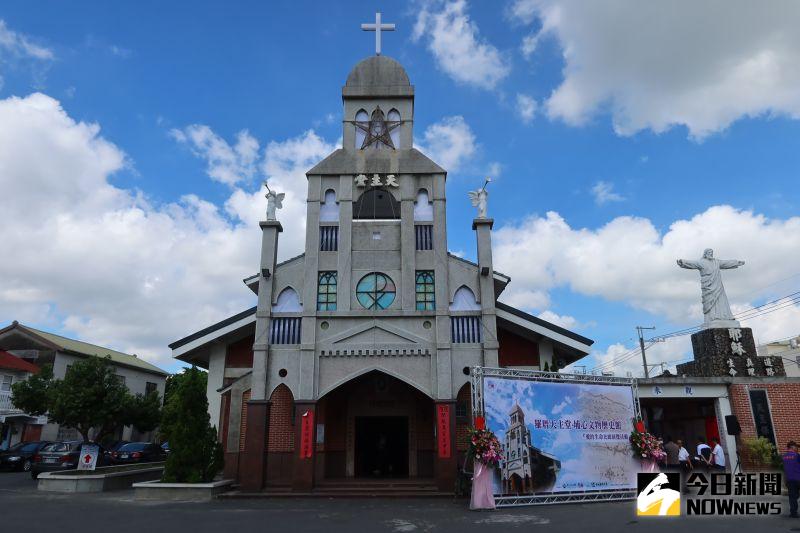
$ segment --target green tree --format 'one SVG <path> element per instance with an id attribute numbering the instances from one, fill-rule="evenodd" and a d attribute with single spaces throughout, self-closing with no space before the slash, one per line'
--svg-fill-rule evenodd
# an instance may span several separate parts
<path id="1" fill-rule="evenodd" d="M 172 395 L 177 389 L 180 383 L 187 378 L 189 368 L 184 368 L 181 373 L 171 375 L 167 377 L 165 385 L 164 400 L 164 405 L 168 404 Z M 207 373 L 201 371 L 200 378 L 204 381 L 203 386 L 205 387 L 207 383 Z"/>
<path id="2" fill-rule="evenodd" d="M 157 393 L 133 396 L 114 370 L 109 358 L 90 357 L 74 363 L 68 367 L 63 380 L 53 379 L 51 369 L 45 370 L 23 382 L 11 386 L 15 405 L 26 412 L 37 415 L 46 414 L 51 422 L 76 429 L 87 443 L 90 439 L 90 434 L 94 429 L 94 441 L 99 442 L 123 426 L 132 425 L 144 433 L 156 428 L 160 419 L 160 399 Z"/>
<path id="3" fill-rule="evenodd" d="M 14 405 L 29 414 L 36 416 L 42 416 L 46 414 L 48 410 L 48 400 L 51 386 L 53 382 L 53 373 L 51 365 L 45 365 L 38 373 L 31 376 L 26 380 L 16 383 L 12 385 L 12 394 Z"/>
<path id="4" fill-rule="evenodd" d="M 184 371 L 170 394 L 169 400 L 164 409 L 161 426 L 162 433 L 169 442 L 171 451 L 168 456 L 162 481 L 166 482 L 195 483 L 212 481 L 223 465 L 222 449 L 217 440 L 216 431 L 210 423 L 206 393 L 206 374 L 193 367 Z"/>

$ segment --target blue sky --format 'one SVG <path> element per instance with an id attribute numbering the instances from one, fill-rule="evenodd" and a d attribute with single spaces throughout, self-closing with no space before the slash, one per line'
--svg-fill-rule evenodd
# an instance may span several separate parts
<path id="1" fill-rule="evenodd" d="M 424 150 L 448 168 L 448 232 L 450 249 L 474 257 L 473 212 L 465 193 L 493 174 L 489 210 L 495 221 L 495 267 L 513 278 L 503 299 L 597 340 L 589 369 L 632 349 L 635 325 L 655 325 L 661 334 L 701 322 L 697 273 L 676 268 L 677 256 L 697 257 L 710 245 L 722 256 L 749 262 L 725 277 L 734 313 L 795 291 L 800 284 L 798 199 L 800 42 L 793 29 L 800 18 L 796 4 L 775 2 L 765 12 L 744 2 L 737 11 L 680 2 L 656 8 L 622 0 L 583 10 L 572 1 L 509 0 L 502 2 L 128 2 L 37 3 L 10 1 L 0 7 L 1 140 L 0 181 L 15 199 L 0 240 L 18 259 L 2 267 L 0 323 L 18 320 L 138 353 L 172 369 L 166 344 L 252 304 L 253 298 L 239 280 L 255 270 L 259 243 L 254 223 L 263 207 L 258 185 L 265 176 L 290 192 L 285 217 L 301 216 L 302 172 L 333 148 L 340 136 L 341 86 L 353 64 L 374 52 L 374 35 L 358 29 L 379 10 L 398 30 L 384 35 L 383 52 L 403 63 L 416 87 L 415 137 Z M 800 333 L 800 308 L 793 305 L 747 323 L 762 342 Z M 654 346 L 653 361 L 675 361 L 689 356 L 687 337 Z M 295 254 L 302 226 L 285 234 L 284 256 Z M 638 370 L 628 359 L 616 371 Z"/>

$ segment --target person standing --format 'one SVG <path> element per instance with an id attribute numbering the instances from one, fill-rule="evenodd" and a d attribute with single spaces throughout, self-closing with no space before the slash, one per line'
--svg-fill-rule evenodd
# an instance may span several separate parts
<path id="1" fill-rule="evenodd" d="M 678 439 L 676 443 L 679 449 L 678 456 L 678 460 L 680 468 L 683 472 L 687 472 L 692 469 L 692 465 L 690 459 L 690 455 L 686 448 L 684 447 L 684 443 L 682 439 Z"/>
<path id="2" fill-rule="evenodd" d="M 721 470 L 725 470 L 726 465 L 726 461 L 724 451 L 719 442 L 719 439 L 715 437 L 711 438 L 712 446 L 712 465 L 714 469 Z"/>
<path id="3" fill-rule="evenodd" d="M 798 518 L 798 499 L 800 496 L 800 454 L 798 454 L 798 447 L 796 441 L 789 441 L 787 444 L 787 451 L 782 454 L 782 458 L 788 491 L 790 508 L 790 516 L 793 518 Z"/>
<path id="4" fill-rule="evenodd" d="M 698 467 L 699 467 L 707 471 L 711 465 L 711 449 L 706 442 L 705 438 L 701 436 L 697 436 L 698 444 L 696 449 L 697 453 L 696 459 Z"/>
<path id="5" fill-rule="evenodd" d="M 678 455 L 679 457 L 680 447 L 673 441 L 671 436 L 666 436 L 664 446 L 664 450 L 666 454 L 666 463 L 667 471 L 677 472 L 680 467 Z"/>

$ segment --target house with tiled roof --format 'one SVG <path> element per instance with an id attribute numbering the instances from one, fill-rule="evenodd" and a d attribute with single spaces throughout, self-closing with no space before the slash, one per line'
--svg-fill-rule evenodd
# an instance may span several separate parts
<path id="1" fill-rule="evenodd" d="M 163 398 L 167 372 L 136 356 L 41 330 L 15 322 L 0 330 L 0 450 L 21 441 L 74 439 L 79 436 L 74 428 L 61 427 L 57 424 L 48 423 L 46 417 L 36 417 L 23 412 L 14 406 L 11 391 L 11 384 L 26 379 L 45 365 L 52 365 L 55 379 L 63 379 L 69 366 L 75 362 L 88 357 L 109 357 L 115 370 L 132 394 L 146 394 L 156 390 Z M 147 439 L 150 435 L 140 435 L 133 427 L 125 427 L 116 438 L 127 440 Z"/>

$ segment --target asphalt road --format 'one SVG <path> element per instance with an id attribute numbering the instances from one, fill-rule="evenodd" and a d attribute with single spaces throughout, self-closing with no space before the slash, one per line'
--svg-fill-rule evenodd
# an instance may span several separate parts
<path id="1" fill-rule="evenodd" d="M 800 531 L 800 521 L 782 517 L 756 518 L 655 518 L 635 517 L 634 502 L 576 504 L 505 509 L 492 512 L 469 512 L 465 500 L 363 499 L 332 500 L 320 499 L 227 500 L 208 504 L 188 503 L 148 503 L 136 502 L 131 491 L 98 494 L 68 495 L 40 493 L 36 491 L 36 483 L 25 473 L 0 473 L 0 531 L 5 532 L 57 531 L 62 532 L 110 531 L 115 533 L 204 532 L 224 533 L 255 532 L 315 532 L 334 533 L 355 531 L 359 533 L 383 532 L 398 533 L 496 531 L 554 532 L 559 533 L 631 532 L 708 533 Z"/>

